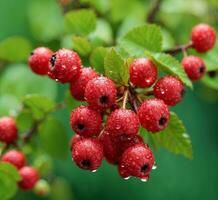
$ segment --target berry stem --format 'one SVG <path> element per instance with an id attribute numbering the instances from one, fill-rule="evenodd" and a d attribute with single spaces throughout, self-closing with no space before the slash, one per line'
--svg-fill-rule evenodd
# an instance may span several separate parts
<path id="1" fill-rule="evenodd" d="M 154 4 L 148 14 L 146 21 L 149 23 L 153 23 L 155 20 L 156 15 L 160 9 L 162 1 L 163 0 L 156 0 L 154 3 Z"/>
<path id="2" fill-rule="evenodd" d="M 192 42 L 188 42 L 190 43 L 183 45 L 179 45 L 174 48 L 168 49 L 164 51 L 164 53 L 168 53 L 169 54 L 174 55 L 178 53 L 182 52 L 184 56 L 184 52 L 186 52 L 186 50 L 193 47 L 193 46 Z"/>
<path id="3" fill-rule="evenodd" d="M 133 111 L 137 113 L 138 109 L 137 101 L 137 97 L 133 87 L 131 86 L 129 86 L 129 94 L 128 92 L 129 96 L 129 101 L 131 106 L 133 110 Z"/>
<path id="4" fill-rule="evenodd" d="M 127 103 L 129 90 L 127 89 L 124 93 L 123 97 L 123 101 L 122 108 L 125 109 L 126 107 L 126 105 Z"/>

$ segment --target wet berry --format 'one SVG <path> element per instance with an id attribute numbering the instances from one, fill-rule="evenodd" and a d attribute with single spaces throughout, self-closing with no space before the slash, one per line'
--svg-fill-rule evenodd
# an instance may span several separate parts
<path id="1" fill-rule="evenodd" d="M 79 141 L 84 138 L 84 137 L 77 134 L 73 135 L 70 141 L 70 148 L 72 149 L 73 146 Z"/>

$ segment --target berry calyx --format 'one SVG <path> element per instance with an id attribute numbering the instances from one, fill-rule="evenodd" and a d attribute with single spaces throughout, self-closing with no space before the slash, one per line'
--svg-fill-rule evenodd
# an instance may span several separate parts
<path id="1" fill-rule="evenodd" d="M 117 109 L 111 113 L 108 117 L 106 125 L 106 130 L 110 132 L 112 134 L 116 136 L 125 134 L 128 135 L 135 135 L 138 133 L 140 125 L 138 117 L 133 111 L 120 108 L 122 109 Z"/>
<path id="2" fill-rule="evenodd" d="M 93 171 L 98 169 L 103 159 L 103 147 L 102 145 L 97 139 L 93 138 L 85 138 L 77 142 L 73 145 L 72 153 L 72 157 L 77 166 L 83 169 Z"/>
<path id="3" fill-rule="evenodd" d="M 102 119 L 100 114 L 98 112 L 87 106 L 81 106 L 72 111 L 70 119 L 71 126 L 74 131 L 78 134 L 82 136 L 91 136 L 96 135 L 100 132 L 101 128 Z"/>
<path id="4" fill-rule="evenodd" d="M 111 106 L 115 104 L 116 100 L 116 96 L 117 92 L 116 87 L 113 81 L 108 78 L 104 77 L 98 77 L 89 81 L 86 86 L 85 93 L 85 98 L 91 107 L 98 110 L 104 110 L 111 107 Z"/>
<path id="5" fill-rule="evenodd" d="M 14 150 L 11 150 L 9 151 L 2 156 L 2 161 L 7 162 L 13 165 L 18 169 L 22 168 L 26 163 L 26 159 L 24 154 L 22 152 Z"/>
<path id="6" fill-rule="evenodd" d="M 138 114 L 140 122 L 143 127 L 149 131 L 153 133 L 158 132 L 166 128 L 167 127 L 170 116 L 170 113 L 167 105 L 163 101 L 159 99 L 153 98 L 154 99 L 149 99 L 143 102 L 140 107 L 138 111 Z"/>
<path id="7" fill-rule="evenodd" d="M 196 56 L 189 56 L 187 57 L 186 57 L 182 60 L 182 64 L 186 73 L 190 79 L 194 81 L 197 80 L 201 79 L 204 75 L 206 72 L 206 67 L 204 61 L 200 58 Z"/>
<path id="8" fill-rule="evenodd" d="M 163 100 L 166 104 L 170 106 L 174 106 L 175 105 L 181 101 L 184 94 L 185 90 L 184 86 L 180 79 L 177 78 L 172 76 L 166 76 L 162 78 L 158 80 L 159 81 L 155 84 L 153 92 L 155 97 Z"/>
<path id="9" fill-rule="evenodd" d="M 140 59 L 136 59 L 130 66 L 130 80 L 134 85 L 142 88 L 149 87 L 152 85 L 153 85 L 157 78 L 157 68 L 155 64 L 150 60 L 145 58 L 138 58 Z"/>
<path id="10" fill-rule="evenodd" d="M 31 190 L 35 185 L 39 179 L 39 176 L 37 170 L 32 167 L 28 166 L 26 166 L 22 167 L 19 171 L 19 173 L 21 177 L 21 181 L 17 183 L 19 184 L 18 185 L 21 189 L 26 190 Z"/>
<path id="11" fill-rule="evenodd" d="M 47 75 L 47 74 L 49 70 L 49 61 L 53 53 L 49 48 L 43 47 L 38 47 L 32 51 L 30 56 L 29 57 L 28 62 L 31 69 L 34 73 L 41 75 Z"/>
<path id="12" fill-rule="evenodd" d="M 152 151 L 148 146 L 149 145 L 139 144 L 138 144 L 131 147 L 130 147 L 124 151 L 119 164 L 119 173 L 121 177 L 126 178 L 132 176 L 137 177 L 143 180 L 147 180 L 154 164 L 154 157 Z"/>
<path id="13" fill-rule="evenodd" d="M 207 52 L 208 50 L 212 49 L 216 41 L 216 33 L 214 29 L 210 26 L 206 24 L 201 24 L 194 26 L 191 33 L 191 37 L 193 45 L 193 46 L 196 50 L 197 51 L 201 53 Z"/>
<path id="14" fill-rule="evenodd" d="M 83 68 L 81 71 L 81 73 L 78 79 L 72 81 L 70 85 L 70 90 L 71 94 L 75 99 L 80 100 L 84 100 L 84 98 L 85 88 L 88 82 L 94 78 L 98 77 L 98 74 L 93 69 L 89 67 L 90 68 Z"/>
<path id="15" fill-rule="evenodd" d="M 81 72 L 81 61 L 79 55 L 75 52 L 71 50 L 67 49 L 61 49 L 59 50 L 51 56 L 50 60 L 49 69 L 48 75 L 53 79 L 55 79 L 60 82 L 63 83 L 69 82 L 77 79 L 79 76 Z"/>
<path id="16" fill-rule="evenodd" d="M 3 142 L 7 143 L 9 144 L 14 142 L 17 138 L 17 129 L 16 124 L 13 118 L 9 117 L 4 117 L 0 118 L 0 141 Z"/>

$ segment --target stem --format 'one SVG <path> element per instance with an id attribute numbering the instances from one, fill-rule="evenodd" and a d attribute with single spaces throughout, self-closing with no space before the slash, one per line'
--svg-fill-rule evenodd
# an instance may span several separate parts
<path id="1" fill-rule="evenodd" d="M 162 0 L 156 0 L 153 6 L 150 11 L 149 10 L 148 16 L 146 21 L 149 23 L 153 23 L 155 20 L 156 15 L 160 9 Z"/>
<path id="2" fill-rule="evenodd" d="M 123 101 L 122 108 L 125 109 L 126 107 L 127 102 L 128 98 L 128 93 L 129 93 L 128 89 L 124 92 Z"/>
<path id="3" fill-rule="evenodd" d="M 128 92 L 129 96 L 129 101 L 131 106 L 133 110 L 133 111 L 137 113 L 138 109 L 137 101 L 137 97 L 133 87 L 131 86 L 129 86 L 129 94 Z"/>
<path id="4" fill-rule="evenodd" d="M 193 47 L 193 45 L 191 42 L 185 45 L 178 45 L 177 47 L 165 50 L 164 53 L 168 53 L 169 54 L 174 55 L 181 52 L 185 55 L 183 56 L 186 56 L 186 50 Z"/>

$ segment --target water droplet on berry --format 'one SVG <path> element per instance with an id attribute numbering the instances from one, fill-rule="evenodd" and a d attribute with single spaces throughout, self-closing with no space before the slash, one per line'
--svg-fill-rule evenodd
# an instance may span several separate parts
<path id="1" fill-rule="evenodd" d="M 120 125 L 119 125 L 114 128 L 118 130 L 122 127 Z"/>
<path id="2" fill-rule="evenodd" d="M 95 173 L 97 170 L 92 170 L 91 172 Z"/>
<path id="3" fill-rule="evenodd" d="M 124 180 L 127 180 L 131 177 L 129 176 L 127 177 L 125 177 Z"/>
<path id="4" fill-rule="evenodd" d="M 54 80 L 57 82 L 60 80 L 56 79 Z"/>
<path id="5" fill-rule="evenodd" d="M 158 166 L 154 164 L 152 167 L 152 170 L 155 170 L 157 167 Z"/>
<path id="6" fill-rule="evenodd" d="M 148 178 L 142 178 L 141 181 L 143 182 L 147 182 L 148 180 Z"/>

